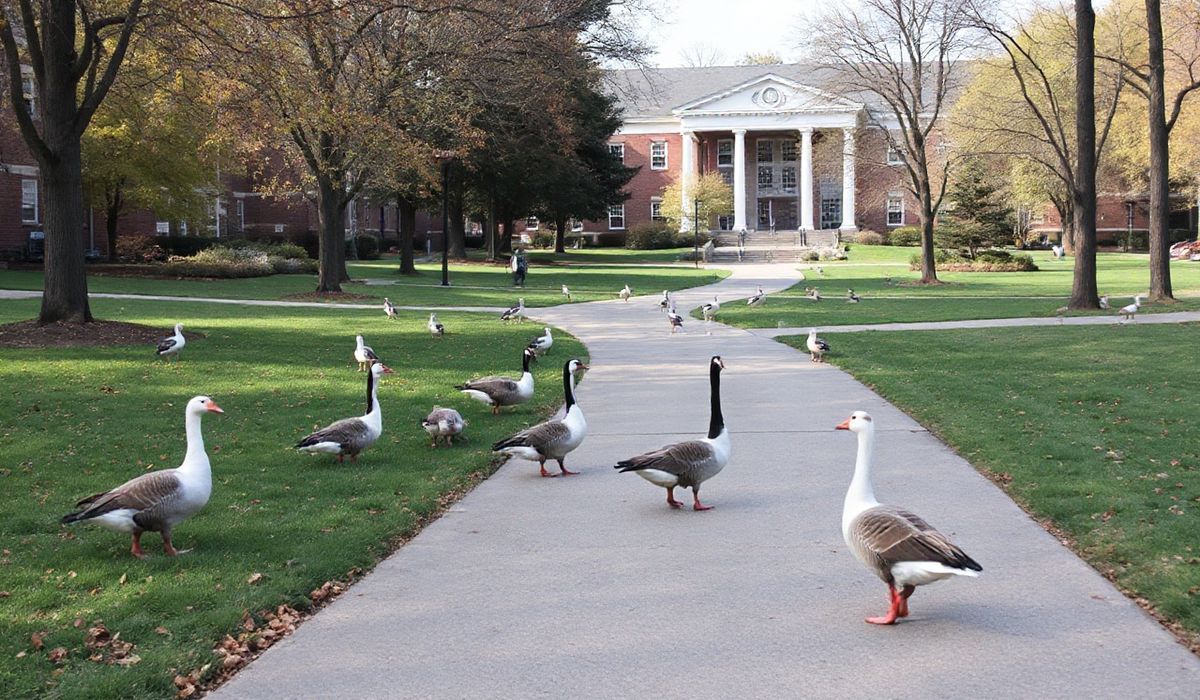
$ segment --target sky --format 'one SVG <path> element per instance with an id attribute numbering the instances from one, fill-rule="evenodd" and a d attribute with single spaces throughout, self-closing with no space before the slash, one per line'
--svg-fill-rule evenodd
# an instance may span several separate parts
<path id="1" fill-rule="evenodd" d="M 719 52 L 719 64 L 733 64 L 747 53 L 773 50 L 787 60 L 799 56 L 797 26 L 802 13 L 813 10 L 830 1 L 804 0 L 667 0 L 662 11 L 663 25 L 644 17 L 642 22 L 644 35 L 657 45 L 658 51 L 649 63 L 664 67 L 685 65 L 682 52 L 691 47 L 701 45 Z"/>

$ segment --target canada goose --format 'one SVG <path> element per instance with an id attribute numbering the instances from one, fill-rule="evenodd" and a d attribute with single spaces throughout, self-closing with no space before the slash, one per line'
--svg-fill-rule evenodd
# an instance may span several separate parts
<path id="1" fill-rule="evenodd" d="M 550 420 L 537 424 L 499 441 L 492 446 L 493 451 L 539 463 L 541 477 L 552 477 L 556 475 L 546 471 L 545 462 L 552 458 L 558 463 L 561 474 L 565 476 L 578 474 L 567 469 L 564 464 L 565 456 L 582 444 L 587 432 L 587 424 L 581 409 L 576 401 L 574 386 L 576 373 L 587 370 L 588 366 L 577 359 L 571 359 L 564 364 L 563 375 L 565 410 L 563 418 Z"/>
<path id="2" fill-rule="evenodd" d="M 534 396 L 534 379 L 529 369 L 531 360 L 535 357 L 534 351 L 528 347 L 523 350 L 522 357 L 523 369 L 520 378 L 516 380 L 501 376 L 491 376 L 469 381 L 456 387 L 461 392 L 492 407 L 493 414 L 499 414 L 500 407 L 520 404 L 528 401 Z"/>
<path id="3" fill-rule="evenodd" d="M 311 454 L 324 453 L 336 455 L 340 464 L 347 454 L 356 463 L 358 454 L 372 445 L 382 434 L 382 421 L 380 408 L 377 396 L 377 382 L 385 374 L 394 373 L 391 369 L 377 361 L 372 361 L 370 369 L 367 374 L 367 411 L 363 416 L 340 420 L 310 434 L 298 442 L 295 447 L 300 451 Z"/>

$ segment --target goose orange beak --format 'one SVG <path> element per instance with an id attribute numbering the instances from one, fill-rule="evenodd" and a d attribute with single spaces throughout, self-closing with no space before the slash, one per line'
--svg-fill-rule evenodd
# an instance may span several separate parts
<path id="1" fill-rule="evenodd" d="M 382 370 L 384 374 L 389 374 L 394 373 L 394 369 L 393 371 L 389 366 L 383 365 L 383 370 Z"/>
<path id="2" fill-rule="evenodd" d="M 847 419 L 835 426 L 835 430 L 850 430 L 850 418 Z"/>
<path id="3" fill-rule="evenodd" d="M 210 399 L 206 404 L 206 409 L 210 412 L 216 413 L 223 414 L 224 412 L 214 401 Z"/>

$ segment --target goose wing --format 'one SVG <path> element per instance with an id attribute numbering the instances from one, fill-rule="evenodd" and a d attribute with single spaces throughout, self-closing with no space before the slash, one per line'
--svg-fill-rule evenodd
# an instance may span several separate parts
<path id="1" fill-rule="evenodd" d="M 711 445 L 703 440 L 691 440 L 673 444 L 620 462 L 615 467 L 621 472 L 638 471 L 650 468 L 679 476 L 681 483 L 691 482 L 717 465 L 717 456 Z"/>
<path id="2" fill-rule="evenodd" d="M 892 568 L 896 563 L 924 561 L 936 562 L 952 568 L 982 571 L 982 567 L 951 541 L 914 513 L 894 506 L 875 506 L 858 515 L 851 524 L 852 545 L 883 580 L 890 581 Z"/>
<path id="3" fill-rule="evenodd" d="M 118 510 L 134 510 L 134 523 L 144 527 L 155 524 L 161 515 L 179 495 L 182 485 L 174 468 L 142 474 L 109 491 L 92 495 L 79 501 L 75 506 L 82 509 L 62 517 L 63 524 L 91 519 Z"/>
<path id="4" fill-rule="evenodd" d="M 329 442 L 341 445 L 344 449 L 353 447 L 366 443 L 369 433 L 369 429 L 365 422 L 359 418 L 351 418 L 338 421 L 312 433 L 301 440 L 295 447 L 299 448 L 308 447 L 324 442 Z"/>
<path id="5" fill-rule="evenodd" d="M 168 351 L 175 347 L 178 343 L 177 339 L 174 337 L 167 337 L 160 340 L 157 346 L 157 353 L 163 353 Z"/>
<path id="6" fill-rule="evenodd" d="M 518 385 L 517 381 L 511 378 L 499 376 L 490 376 L 483 378 L 472 380 L 456 387 L 458 390 L 474 390 L 482 392 L 490 396 L 500 396 L 518 392 Z"/>
<path id="7" fill-rule="evenodd" d="M 494 452 L 509 447 L 530 447 L 543 453 L 567 441 L 570 436 L 570 430 L 566 424 L 560 420 L 550 420 L 530 427 L 502 440 L 495 442 L 492 448 Z"/>
<path id="8" fill-rule="evenodd" d="M 370 360 L 378 360 L 379 358 L 370 346 L 364 345 L 362 349 L 363 356 Z"/>

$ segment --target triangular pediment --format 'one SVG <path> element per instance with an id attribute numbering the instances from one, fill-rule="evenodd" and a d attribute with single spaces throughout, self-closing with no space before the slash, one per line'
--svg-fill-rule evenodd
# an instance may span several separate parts
<path id="1" fill-rule="evenodd" d="M 737 113 L 771 113 L 825 111 L 853 111 L 863 108 L 862 104 L 790 79 L 769 73 L 743 83 L 723 89 L 674 109 L 675 115 Z"/>

